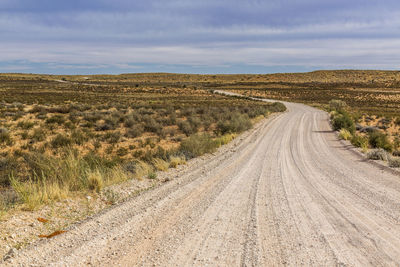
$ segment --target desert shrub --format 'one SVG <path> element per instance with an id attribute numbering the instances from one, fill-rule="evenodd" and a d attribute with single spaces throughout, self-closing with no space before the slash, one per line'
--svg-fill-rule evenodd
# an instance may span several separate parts
<path id="1" fill-rule="evenodd" d="M 131 128 L 127 130 L 125 136 L 129 138 L 135 138 L 140 136 L 144 133 L 144 129 L 143 125 L 139 124 L 135 124 L 135 125 L 131 127 Z"/>
<path id="2" fill-rule="evenodd" d="M 217 124 L 217 129 L 216 127 L 217 132 L 221 134 L 234 133 L 238 133 L 242 132 L 251 128 L 252 126 L 251 120 L 247 114 L 234 113 L 229 121 L 219 121 Z"/>
<path id="3" fill-rule="evenodd" d="M 51 146 L 54 148 L 58 148 L 68 146 L 72 144 L 72 139 L 67 136 L 62 134 L 58 134 L 52 139 L 51 144 Z"/>
<path id="4" fill-rule="evenodd" d="M 394 121 L 395 125 L 400 126 L 400 117 L 397 117 Z"/>
<path id="5" fill-rule="evenodd" d="M 172 110 L 168 117 L 168 125 L 175 125 L 176 123 L 177 117 L 175 111 L 176 110 Z"/>
<path id="6" fill-rule="evenodd" d="M 165 138 L 165 137 L 170 136 L 174 136 L 176 133 L 176 129 L 172 128 L 163 128 L 161 132 L 161 136 Z"/>
<path id="7" fill-rule="evenodd" d="M 179 150 L 188 158 L 192 158 L 195 157 L 200 156 L 206 153 L 211 153 L 215 152 L 218 147 L 218 146 L 217 142 L 213 140 L 211 136 L 207 134 L 196 134 L 189 137 L 181 142 Z"/>
<path id="8" fill-rule="evenodd" d="M 83 117 L 83 118 L 85 121 L 95 123 L 101 119 L 101 114 L 97 113 L 85 113 Z"/>
<path id="9" fill-rule="evenodd" d="M 109 124 L 105 123 L 100 123 L 96 124 L 95 130 L 98 131 L 103 131 L 114 130 L 115 128 L 115 127 Z"/>
<path id="10" fill-rule="evenodd" d="M 103 137 L 103 141 L 104 140 L 108 141 L 108 143 L 113 144 L 114 144 L 118 143 L 122 136 L 120 132 L 118 131 L 114 132 L 110 132 L 106 133 Z"/>
<path id="11" fill-rule="evenodd" d="M 344 112 L 341 112 L 333 118 L 332 123 L 333 128 L 337 131 L 342 129 L 346 129 L 347 130 L 352 134 L 354 134 L 355 130 L 355 124 L 354 122 L 348 113 L 343 111 Z"/>
<path id="12" fill-rule="evenodd" d="M 196 114 L 196 110 L 193 108 L 185 108 L 181 111 L 181 115 L 186 116 L 184 117 L 189 117 L 195 114 Z"/>
<path id="13" fill-rule="evenodd" d="M 202 124 L 205 130 L 209 130 L 211 125 L 212 125 L 213 121 L 214 122 L 212 117 L 210 115 L 206 114 L 204 114 L 202 118 Z"/>
<path id="14" fill-rule="evenodd" d="M 23 117 L 25 113 L 21 111 L 19 111 L 15 113 L 12 118 L 13 120 L 14 121 L 15 121 Z"/>
<path id="15" fill-rule="evenodd" d="M 187 136 L 191 135 L 195 133 L 196 133 L 196 131 L 188 121 L 180 121 L 179 123 L 178 121 L 178 126 L 181 131 Z"/>
<path id="16" fill-rule="evenodd" d="M 154 150 L 153 151 L 153 157 L 155 158 L 159 158 L 165 160 L 163 161 L 167 161 L 170 157 L 171 155 L 175 154 L 175 151 L 171 150 L 167 150 L 161 147 L 162 146 L 156 146 L 158 147 Z"/>
<path id="17" fill-rule="evenodd" d="M 0 128 L 0 144 L 5 144 L 10 145 L 12 144 L 12 140 L 9 130 L 5 128 Z"/>
<path id="18" fill-rule="evenodd" d="M 2 215 L 3 215 L 13 206 L 18 202 L 18 197 L 16 193 L 12 190 L 3 190 L 0 195 L 0 220 L 2 219 Z"/>
<path id="19" fill-rule="evenodd" d="M 128 149 L 124 147 L 119 147 L 121 148 L 118 148 L 116 152 L 118 156 L 122 157 L 128 154 L 129 152 L 129 150 Z"/>
<path id="20" fill-rule="evenodd" d="M 9 130 L 5 128 L 0 128 L 0 144 L 9 143 L 7 144 L 11 143 L 11 135 Z"/>
<path id="21" fill-rule="evenodd" d="M 331 110 L 341 111 L 342 110 L 346 107 L 347 107 L 347 106 L 346 102 L 345 102 L 341 100 L 336 100 L 334 99 L 329 102 L 329 106 Z"/>
<path id="22" fill-rule="evenodd" d="M 373 131 L 373 132 L 369 134 L 369 144 L 374 148 L 381 148 L 387 151 L 391 152 L 393 148 L 393 147 L 389 140 L 387 135 L 381 132 L 377 131 Z"/>
<path id="23" fill-rule="evenodd" d="M 124 122 L 125 118 L 123 113 L 120 111 L 114 111 L 111 113 L 111 117 L 114 118 L 112 119 L 118 122 Z"/>
<path id="24" fill-rule="evenodd" d="M 352 134 L 346 129 L 341 129 L 339 132 L 339 138 L 345 140 L 350 140 L 352 138 Z"/>
<path id="25" fill-rule="evenodd" d="M 27 130 L 33 128 L 33 127 L 35 124 L 34 122 L 28 121 L 20 121 L 19 123 L 18 121 L 17 127 L 21 128 L 22 129 Z"/>
<path id="26" fill-rule="evenodd" d="M 118 126 L 119 122 L 119 120 L 120 116 L 118 112 L 116 116 L 114 112 L 111 116 L 107 116 L 104 120 L 105 124 L 109 125 L 110 127 L 114 129 Z"/>
<path id="27" fill-rule="evenodd" d="M 2 186 L 6 186 L 10 185 L 10 176 L 13 172 L 17 173 L 20 166 L 17 157 L 13 156 L 8 156 L 6 157 L 0 157 L 0 187 Z"/>
<path id="28" fill-rule="evenodd" d="M 130 128 L 136 124 L 137 123 L 136 120 L 132 119 L 134 118 L 128 117 L 130 118 L 125 119 L 124 124 L 125 127 Z"/>
<path id="29" fill-rule="evenodd" d="M 388 152 L 383 149 L 379 148 L 380 149 L 374 149 L 368 152 L 367 154 L 367 158 L 369 159 L 376 160 L 380 160 L 387 161 L 389 159 L 389 155 Z"/>
<path id="30" fill-rule="evenodd" d="M 145 131 L 157 133 L 161 132 L 162 128 L 162 124 L 161 126 L 154 118 L 149 116 L 150 115 L 146 115 L 143 120 L 144 122 L 144 127 Z"/>
<path id="31" fill-rule="evenodd" d="M 81 145 L 88 141 L 89 138 L 85 135 L 85 133 L 80 130 L 73 130 L 71 134 L 71 139 L 72 143 L 74 143 L 78 145 Z"/>
<path id="32" fill-rule="evenodd" d="M 187 121 L 189 122 L 195 132 L 197 132 L 199 127 L 201 126 L 201 121 L 199 117 L 195 117 L 191 116 L 193 117 L 189 117 Z"/>
<path id="33" fill-rule="evenodd" d="M 29 138 L 29 134 L 28 131 L 22 131 L 20 134 L 21 138 L 24 140 L 28 139 Z"/>
<path id="34" fill-rule="evenodd" d="M 65 128 L 70 129 L 68 130 L 73 130 L 77 128 L 75 124 L 74 123 L 70 121 L 66 121 L 64 124 Z"/>
<path id="35" fill-rule="evenodd" d="M 32 109 L 28 112 L 33 113 L 38 113 L 45 114 L 47 113 L 47 109 L 43 106 L 37 105 L 33 106 Z"/>
<path id="36" fill-rule="evenodd" d="M 46 121 L 47 124 L 58 124 L 60 125 L 64 123 L 65 121 L 65 117 L 62 115 L 54 115 L 54 116 L 47 118 Z"/>
<path id="37" fill-rule="evenodd" d="M 31 137 L 32 140 L 38 142 L 43 141 L 45 139 L 46 135 L 45 131 L 41 128 L 37 128 L 35 129 L 34 129 L 32 134 Z"/>
<path id="38" fill-rule="evenodd" d="M 75 112 L 71 112 L 68 116 L 68 118 L 72 123 L 76 123 L 75 124 L 79 122 L 81 113 L 79 112 L 73 111 Z"/>
<path id="39" fill-rule="evenodd" d="M 354 146 L 362 148 L 364 150 L 366 150 L 368 147 L 368 143 L 369 143 L 367 138 L 360 135 L 355 134 L 351 139 L 351 142 Z"/>
<path id="40" fill-rule="evenodd" d="M 157 177 L 157 173 L 153 171 L 151 171 L 148 175 L 148 179 L 156 179 Z"/>
<path id="41" fill-rule="evenodd" d="M 69 113 L 75 109 L 75 106 L 71 105 L 60 105 L 62 106 L 57 106 L 48 108 L 47 111 L 50 113 L 58 113 L 65 114 Z"/>
<path id="42" fill-rule="evenodd" d="M 396 157 L 397 158 L 393 157 L 390 157 L 388 161 L 389 166 L 395 168 L 400 168 L 400 158 Z"/>

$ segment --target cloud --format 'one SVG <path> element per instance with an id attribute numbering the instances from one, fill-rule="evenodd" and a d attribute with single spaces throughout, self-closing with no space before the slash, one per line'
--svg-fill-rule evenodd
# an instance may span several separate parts
<path id="1" fill-rule="evenodd" d="M 51 68 L 51 64 L 56 63 L 59 68 L 70 69 L 75 68 L 83 70 L 104 69 L 119 70 L 141 68 L 142 64 L 164 65 L 167 72 L 170 66 L 206 66 L 224 69 L 228 72 L 240 66 L 266 66 L 270 67 L 291 66 L 301 69 L 313 66 L 318 68 L 331 67 L 397 68 L 400 57 L 399 48 L 400 40 L 400 4 L 392 0 L 381 1 L 343 0 L 328 1 L 312 0 L 272 0 L 268 1 L 254 0 L 245 1 L 235 0 L 205 0 L 201 1 L 185 0 L 175 0 L 165 1 L 159 0 L 139 1 L 117 0 L 58 1 L 46 0 L 2 0 L 0 4 L 0 32 L 2 39 L 0 46 L 0 71 L 6 71 L 4 62 L 16 62 L 21 65 L 21 71 L 26 65 L 39 63 Z"/>

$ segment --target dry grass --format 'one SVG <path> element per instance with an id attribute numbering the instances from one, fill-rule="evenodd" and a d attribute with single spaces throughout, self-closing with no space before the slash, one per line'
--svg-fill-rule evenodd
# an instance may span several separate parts
<path id="1" fill-rule="evenodd" d="M 181 156 L 172 156 L 170 159 L 169 167 L 172 168 L 176 168 L 177 166 L 186 164 L 186 160 L 185 157 Z"/>
<path id="2" fill-rule="evenodd" d="M 161 171 L 166 171 L 169 167 L 170 164 L 168 162 L 161 159 L 156 159 L 158 158 L 154 159 L 152 163 L 156 170 Z"/>
<path id="3" fill-rule="evenodd" d="M 339 132 L 339 138 L 345 140 L 350 140 L 352 138 L 352 134 L 346 129 L 344 129 L 342 128 Z"/>
<path id="4" fill-rule="evenodd" d="M 136 179 L 141 180 L 146 177 L 151 173 L 153 172 L 153 169 L 151 165 L 145 162 L 141 161 L 137 161 L 135 167 L 135 171 L 134 176 Z"/>
<path id="5" fill-rule="evenodd" d="M 262 118 L 272 112 L 283 111 L 285 106 L 212 94 L 208 87 L 211 81 L 229 83 L 235 80 L 237 76 L 150 74 L 89 76 L 89 80 L 78 76 L 62 76 L 11 74 L 0 74 L 0 97 L 5 100 L 0 106 L 0 185 L 17 193 L 20 202 L 28 209 L 34 209 L 44 204 L 88 192 L 100 192 L 109 185 L 133 178 L 142 179 L 146 178 L 155 179 L 155 170 L 163 170 L 183 164 L 186 159 L 179 149 L 182 143 L 195 136 L 207 136 L 208 151 L 212 151 L 231 140 L 236 134 L 249 128 L 253 122 Z M 188 157 L 202 154 L 207 151 L 194 151 Z M 65 78 L 69 83 L 59 83 L 54 80 Z M 125 169 L 130 163 L 135 168 Z M 2 211 L 11 205 L 2 205 Z"/>

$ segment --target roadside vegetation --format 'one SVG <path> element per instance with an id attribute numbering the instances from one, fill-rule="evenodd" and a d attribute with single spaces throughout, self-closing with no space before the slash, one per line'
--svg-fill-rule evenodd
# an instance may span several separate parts
<path id="1" fill-rule="evenodd" d="M 367 158 L 374 160 L 379 160 L 386 161 L 390 167 L 396 168 L 400 167 L 400 153 L 399 151 L 400 147 L 398 142 L 391 142 L 387 134 L 382 130 L 376 127 L 363 127 L 359 125 L 356 126 L 357 118 L 351 116 L 347 110 L 350 109 L 344 101 L 340 100 L 332 100 L 329 102 L 331 123 L 334 130 L 339 131 L 339 138 L 350 141 L 355 146 L 361 148 L 364 153 L 367 153 Z"/>
<path id="2" fill-rule="evenodd" d="M 235 80 L 231 76 L 229 82 L 223 81 L 222 77 L 218 77 L 207 85 L 207 88 L 225 90 L 247 96 L 281 100 L 304 103 L 327 111 L 331 113 L 332 125 L 335 130 L 339 131 L 339 137 L 347 140 L 364 151 L 371 149 L 382 149 L 395 158 L 400 154 L 400 71 L 371 71 L 343 70 L 341 71 L 318 71 L 306 73 L 290 73 L 259 75 L 237 75 Z M 396 162 L 389 165 L 395 166 Z"/>
<path id="3" fill-rule="evenodd" d="M 164 171 L 185 163 L 188 159 L 216 151 L 220 146 L 229 142 L 238 134 L 252 127 L 254 122 L 274 112 L 281 112 L 285 110 L 284 105 L 277 103 L 272 104 L 213 94 L 209 91 L 190 84 L 183 84 L 172 77 L 137 76 L 94 76 L 81 82 L 79 76 L 60 77 L 54 76 L 5 74 L 0 77 L 0 210 L 5 211 L 16 206 L 32 211 L 44 204 L 82 194 L 101 192 L 105 187 L 131 179 L 157 179 L 156 171 Z M 62 78 L 70 83 L 61 83 L 53 81 Z"/>

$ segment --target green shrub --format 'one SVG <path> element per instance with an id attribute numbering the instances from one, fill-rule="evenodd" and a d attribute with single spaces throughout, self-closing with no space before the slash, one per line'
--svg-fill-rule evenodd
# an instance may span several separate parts
<path id="1" fill-rule="evenodd" d="M 85 115 L 83 117 L 84 120 L 88 122 L 95 123 L 99 120 L 101 119 L 101 114 L 95 113 L 85 113 Z"/>
<path id="2" fill-rule="evenodd" d="M 218 146 L 217 142 L 213 140 L 211 136 L 206 134 L 196 134 L 189 137 L 181 142 L 179 150 L 185 155 L 189 158 L 200 156 L 206 153 L 211 153 L 215 152 L 218 147 Z"/>
<path id="3" fill-rule="evenodd" d="M 51 144 L 53 148 L 58 148 L 68 146 L 72 144 L 72 140 L 68 137 L 62 134 L 58 134 L 52 139 Z"/>
<path id="4" fill-rule="evenodd" d="M 247 114 L 244 114 L 234 113 L 231 119 L 227 121 L 220 121 L 217 123 L 217 127 L 216 129 L 219 134 L 236 133 L 240 133 L 251 128 L 252 126 L 251 120 Z"/>
<path id="5" fill-rule="evenodd" d="M 196 131 L 188 121 L 180 121 L 178 124 L 179 129 L 187 136 L 189 136 L 195 133 L 196 133 Z"/>
<path id="6" fill-rule="evenodd" d="M 329 106 L 331 110 L 340 111 L 342 111 L 346 106 L 347 108 L 347 106 L 346 102 L 345 102 L 341 100 L 336 100 L 334 99 L 329 102 Z"/>
<path id="7" fill-rule="evenodd" d="M 149 179 L 156 179 L 157 177 L 157 173 L 153 171 L 149 173 L 148 176 Z"/>
<path id="8" fill-rule="evenodd" d="M 119 147 L 121 148 L 118 148 L 116 152 L 118 156 L 122 157 L 128 154 L 129 150 L 128 149 L 124 147 Z"/>
<path id="9" fill-rule="evenodd" d="M 51 117 L 46 119 L 46 123 L 49 124 L 55 124 L 55 123 L 60 125 L 64 123 L 65 121 L 65 117 L 61 115 L 55 115 Z"/>
<path id="10" fill-rule="evenodd" d="M 34 122 L 26 121 L 22 121 L 18 122 L 17 126 L 22 129 L 27 130 L 33 128 L 33 127 L 35 124 Z"/>
<path id="11" fill-rule="evenodd" d="M 10 185 L 10 175 L 14 172 L 18 172 L 20 165 L 16 156 L 8 156 L 6 157 L 1 157 L 0 160 L 0 187 L 2 186 L 6 186 Z"/>
<path id="12" fill-rule="evenodd" d="M 130 128 L 136 124 L 137 122 L 132 118 L 127 118 L 124 123 L 124 126 L 128 128 Z"/>
<path id="13" fill-rule="evenodd" d="M 368 148 L 368 138 L 364 137 L 360 135 L 355 134 L 351 139 L 351 142 L 354 146 L 362 148 L 365 152 Z"/>
<path id="14" fill-rule="evenodd" d="M 81 145 L 88 141 L 89 138 L 85 135 L 85 133 L 80 130 L 74 130 L 71 134 L 71 141 L 76 144 L 79 145 Z"/>
<path id="15" fill-rule="evenodd" d="M 393 149 L 393 147 L 389 140 L 387 135 L 381 132 L 377 131 L 374 131 L 369 134 L 369 144 L 374 148 L 381 148 L 387 151 L 391 152 Z"/>
<path id="16" fill-rule="evenodd" d="M 144 133 L 144 129 L 143 125 L 139 124 L 135 124 L 135 125 L 131 127 L 131 128 L 127 130 L 125 136 L 129 138 L 135 138 L 140 136 Z"/>
<path id="17" fill-rule="evenodd" d="M 333 118 L 332 123 L 334 130 L 338 131 L 339 130 L 344 129 L 348 130 L 351 134 L 354 134 L 355 130 L 355 123 L 347 112 L 342 111 Z"/>
<path id="18" fill-rule="evenodd" d="M 122 136 L 120 132 L 118 131 L 114 132 L 110 132 L 106 133 L 103 137 L 103 139 L 108 141 L 108 143 L 113 144 L 114 144 L 118 143 Z"/>

